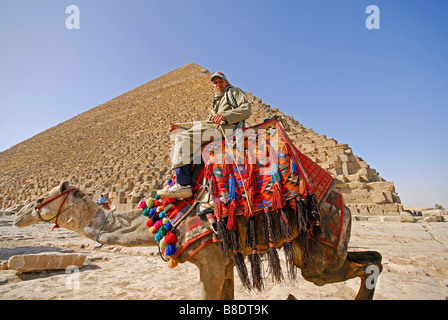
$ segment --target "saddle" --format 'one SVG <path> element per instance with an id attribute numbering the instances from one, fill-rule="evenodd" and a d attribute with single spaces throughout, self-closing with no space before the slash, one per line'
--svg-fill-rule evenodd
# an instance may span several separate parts
<path id="1" fill-rule="evenodd" d="M 243 129 L 243 140 L 235 134 L 222 140 L 213 141 L 202 146 L 202 154 L 203 164 L 192 165 L 192 186 L 194 197 L 187 199 L 150 199 L 143 214 L 149 217 L 147 225 L 155 236 L 165 256 L 170 257 L 170 267 L 174 267 L 180 254 L 197 240 L 215 231 L 217 235 L 206 243 L 219 242 L 223 251 L 227 253 L 233 252 L 235 262 L 241 280 L 246 288 L 262 290 L 261 260 L 256 247 L 260 245 L 257 234 L 257 224 L 262 223 L 265 231 L 265 238 L 268 249 L 266 253 L 270 271 L 274 281 L 281 281 L 283 277 L 275 244 L 279 236 L 283 238 L 283 247 L 285 251 L 289 274 L 294 276 L 292 258 L 292 244 L 293 228 L 298 228 L 305 261 L 309 255 L 306 250 L 314 250 L 313 241 L 324 241 L 322 234 L 320 209 L 329 198 L 334 180 L 332 176 L 297 149 L 292 143 L 281 124 L 274 118 L 255 126 Z M 198 200 L 207 188 L 215 208 L 204 219 L 188 213 L 197 209 Z M 242 253 L 244 246 L 253 250 L 248 259 L 251 263 L 252 279 L 249 279 Z M 244 216 L 246 223 L 246 241 L 242 245 L 237 220 L 237 216 Z M 273 220 L 274 215 L 280 215 L 280 236 L 276 231 Z M 177 227 L 184 218 L 186 222 L 182 227 Z M 197 243 L 197 251 L 205 245 Z M 212 230 L 211 225 L 217 226 Z M 167 182 L 172 184 L 174 180 Z"/>

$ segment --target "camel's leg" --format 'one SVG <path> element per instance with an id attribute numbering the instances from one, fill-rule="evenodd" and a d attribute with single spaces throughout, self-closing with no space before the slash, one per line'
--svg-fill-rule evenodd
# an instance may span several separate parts
<path id="1" fill-rule="evenodd" d="M 365 252 L 348 252 L 346 261 L 340 270 L 334 272 L 340 277 L 339 281 L 343 281 L 357 277 L 361 277 L 361 283 L 360 288 L 356 296 L 355 300 L 372 300 L 374 295 L 376 283 L 383 268 L 381 262 L 382 259 L 381 254 L 375 251 L 369 251 Z"/>
<path id="2" fill-rule="evenodd" d="M 233 268 L 233 264 L 223 265 L 219 265 L 207 266 L 202 264 L 199 268 L 200 270 L 200 277 L 202 300 L 234 300 L 234 287 Z"/>
<path id="3" fill-rule="evenodd" d="M 360 288 L 356 296 L 355 300 L 372 300 L 374 295 L 375 289 L 378 279 L 383 267 L 382 268 L 381 259 L 382 259 L 381 254 L 375 251 L 370 251 L 366 252 L 347 252 L 347 259 L 350 263 L 353 269 L 357 271 L 356 275 L 361 278 L 361 283 Z"/>
<path id="4" fill-rule="evenodd" d="M 234 265 L 235 264 L 231 263 L 226 266 L 225 271 L 225 278 L 222 290 L 221 300 L 234 300 Z"/>
<path id="5" fill-rule="evenodd" d="M 336 269 L 326 269 L 325 273 L 316 272 L 317 270 L 312 266 L 312 262 L 302 269 L 302 275 L 306 280 L 310 281 L 319 286 L 330 283 L 342 282 L 357 277 L 361 277 L 361 285 L 356 298 L 358 300 L 369 300 L 373 299 L 374 292 L 378 277 L 382 270 L 381 256 L 378 252 L 372 251 L 366 252 L 348 252 L 346 259 L 340 268 Z"/>
<path id="6" fill-rule="evenodd" d="M 225 299 L 227 300 L 234 299 L 234 275 L 233 268 L 234 264 L 233 260 L 222 253 L 218 245 L 210 244 L 205 247 L 195 254 L 196 255 L 190 259 L 190 262 L 195 264 L 198 268 L 200 273 L 200 280 L 202 299 L 207 300 L 218 300 Z"/>
<path id="7" fill-rule="evenodd" d="M 224 270 L 219 270 L 215 268 L 213 269 L 206 266 L 199 267 L 200 271 L 200 284 L 201 290 L 202 300 L 222 300 L 222 294 L 224 282 Z"/>

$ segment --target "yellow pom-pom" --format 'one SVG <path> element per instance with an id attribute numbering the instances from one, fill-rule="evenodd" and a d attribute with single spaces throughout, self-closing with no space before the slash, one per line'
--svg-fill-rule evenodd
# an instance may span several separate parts
<path id="1" fill-rule="evenodd" d="M 168 246 L 164 240 L 164 238 L 162 238 L 159 242 L 159 246 L 162 248 L 166 248 Z"/>
<path id="2" fill-rule="evenodd" d="M 146 203 L 148 207 L 152 208 L 154 205 L 154 198 L 150 197 L 146 199 Z"/>
<path id="3" fill-rule="evenodd" d="M 170 220 L 166 217 L 165 218 L 164 217 L 162 221 L 163 225 L 166 225 Z"/>
<path id="4" fill-rule="evenodd" d="M 168 263 L 169 268 L 174 268 L 178 265 L 178 261 L 175 259 L 171 258 Z"/>

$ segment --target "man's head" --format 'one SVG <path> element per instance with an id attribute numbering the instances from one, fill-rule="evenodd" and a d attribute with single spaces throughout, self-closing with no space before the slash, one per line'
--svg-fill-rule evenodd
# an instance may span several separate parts
<path id="1" fill-rule="evenodd" d="M 219 93 L 224 91 L 224 90 L 229 83 L 224 73 L 221 72 L 217 72 L 213 74 L 211 78 L 211 82 L 213 83 L 213 87 L 214 91 Z"/>

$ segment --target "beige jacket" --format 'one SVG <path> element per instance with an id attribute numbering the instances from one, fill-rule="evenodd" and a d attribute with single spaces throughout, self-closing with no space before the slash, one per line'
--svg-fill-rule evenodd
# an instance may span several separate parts
<path id="1" fill-rule="evenodd" d="M 225 91 L 222 93 L 215 93 L 212 110 L 211 110 L 209 118 L 204 122 L 211 123 L 210 119 L 213 115 L 220 114 L 226 118 L 227 124 L 231 125 L 235 125 L 239 122 L 245 120 L 249 118 L 251 114 L 251 104 L 243 91 L 239 88 L 231 87 L 231 93 L 229 93 L 229 100 L 230 98 L 230 94 L 232 94 L 238 108 L 233 109 L 231 105 L 227 102 Z"/>

